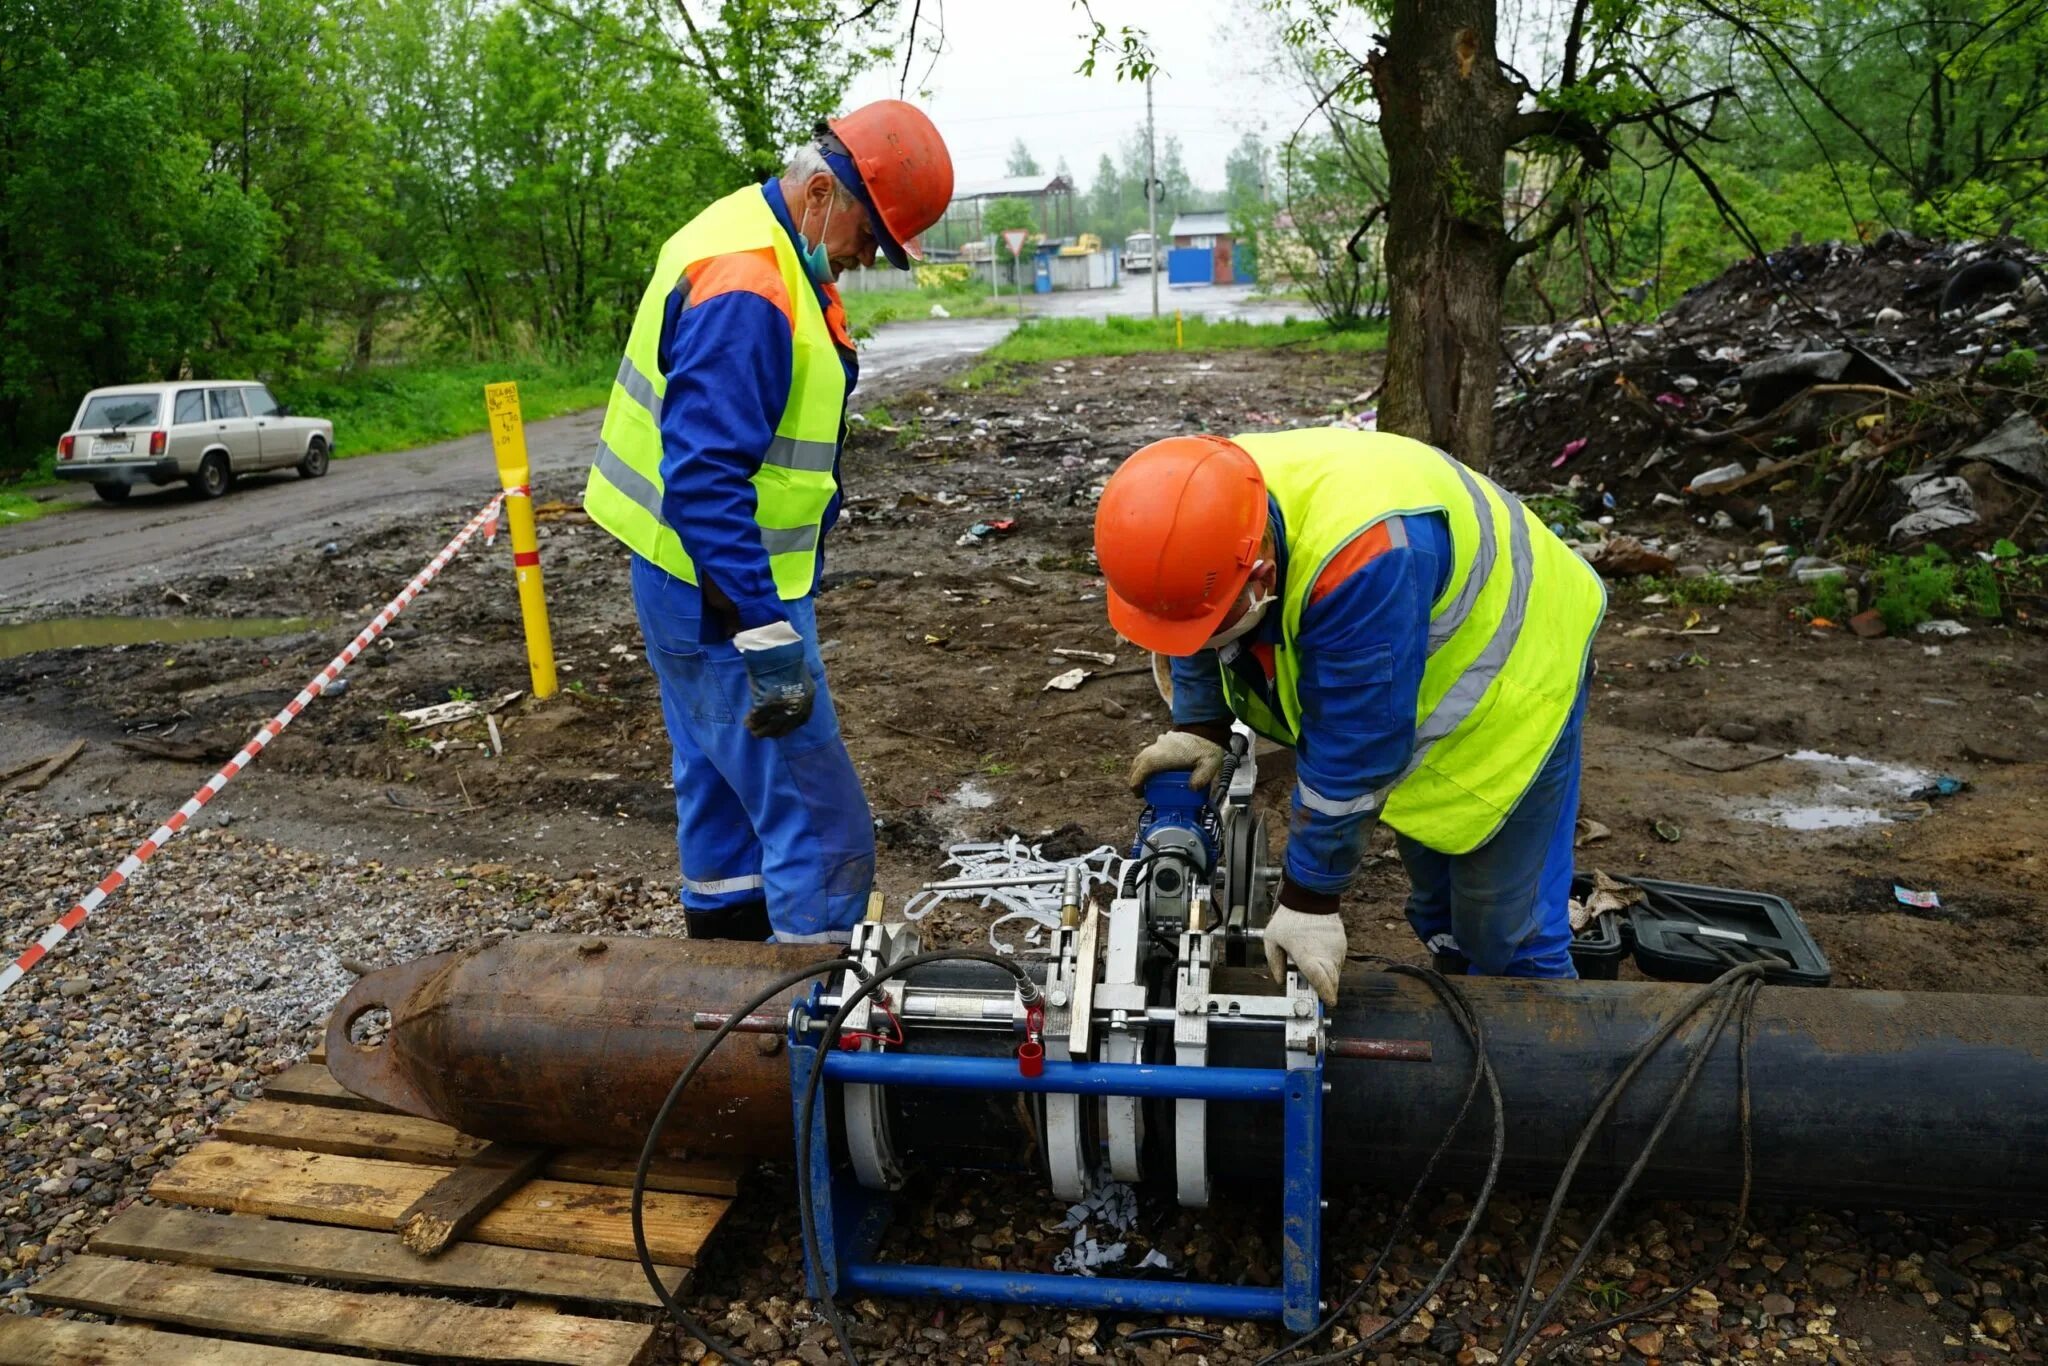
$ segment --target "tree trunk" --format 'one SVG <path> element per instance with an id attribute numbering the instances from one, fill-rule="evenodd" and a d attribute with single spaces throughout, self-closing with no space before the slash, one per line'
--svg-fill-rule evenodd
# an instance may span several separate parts
<path id="1" fill-rule="evenodd" d="M 1496 0 L 1395 0 L 1385 45 L 1369 61 L 1390 168 L 1385 263 L 1390 290 L 1386 380 L 1378 426 L 1436 445 L 1476 469 L 1487 470 L 1492 461 L 1492 409 L 1497 377 L 1506 238 L 1502 208 L 1504 164 L 1515 95 L 1496 64 Z"/>

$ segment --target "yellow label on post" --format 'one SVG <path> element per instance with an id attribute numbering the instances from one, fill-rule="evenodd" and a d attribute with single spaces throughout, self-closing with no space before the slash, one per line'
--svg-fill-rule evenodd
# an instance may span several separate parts
<path id="1" fill-rule="evenodd" d="M 485 386 L 487 412 L 496 461 L 503 487 L 508 491 L 529 484 L 530 467 L 516 382 L 500 382 Z"/>
<path id="2" fill-rule="evenodd" d="M 504 502 L 528 650 L 533 693 L 538 698 L 547 698 L 559 690 L 539 561 L 537 530 L 530 488 L 530 468 L 516 384 L 503 382 L 485 386 L 486 406 L 496 461 L 505 495 Z"/>

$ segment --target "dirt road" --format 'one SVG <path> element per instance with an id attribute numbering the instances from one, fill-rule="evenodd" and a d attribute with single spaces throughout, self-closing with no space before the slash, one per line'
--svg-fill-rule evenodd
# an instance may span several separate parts
<path id="1" fill-rule="evenodd" d="M 0 533 L 0 620 L 43 614 L 56 607 L 155 585 L 176 585 L 194 572 L 250 569 L 274 555 L 320 546 L 468 497 L 480 504 L 497 485 L 488 438 L 480 435 L 372 459 L 340 461 L 322 480 L 304 481 L 289 473 L 247 478 L 229 498 L 198 504 L 181 488 L 140 492 L 119 508 L 99 506 L 80 488 L 86 505 Z M 885 325 L 863 344 L 859 407 L 878 402 L 908 382 L 926 382 L 970 361 L 1012 331 L 1014 319 L 915 320 Z M 536 477 L 573 474 L 588 462 L 602 412 L 592 410 L 529 425 L 527 435 Z M 1131 277 L 1121 289 L 1026 297 L 1032 316 L 1093 317 L 1148 311 L 1150 297 L 1142 277 Z M 1243 286 L 1162 292 L 1163 306 L 1209 317 L 1276 321 L 1301 306 L 1255 302 Z"/>

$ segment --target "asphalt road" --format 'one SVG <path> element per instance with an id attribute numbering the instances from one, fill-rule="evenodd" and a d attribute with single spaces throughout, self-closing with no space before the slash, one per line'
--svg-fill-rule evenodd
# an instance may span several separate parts
<path id="1" fill-rule="evenodd" d="M 49 615 L 89 598 L 159 583 L 172 587 L 197 566 L 213 574 L 262 565 L 280 552 L 326 543 L 469 497 L 480 507 L 497 485 L 489 438 L 480 434 L 412 451 L 337 462 L 326 477 L 308 482 L 288 473 L 247 478 L 227 498 L 198 503 L 182 488 L 138 492 L 122 505 L 100 505 L 83 486 L 66 491 L 76 508 L 0 531 L 0 620 Z M 931 370 L 961 363 L 999 341 L 1015 324 L 1008 318 L 903 322 L 884 326 L 863 347 L 861 398 L 870 400 Z M 600 409 L 529 424 L 527 435 L 537 486 L 545 498 L 575 493 L 598 433 Z M 1150 283 L 1140 275 L 1117 290 L 1027 297 L 1029 311 L 1063 317 L 1149 312 Z M 1161 292 L 1162 306 L 1210 316 L 1275 320 L 1301 307 L 1251 303 L 1243 286 Z"/>

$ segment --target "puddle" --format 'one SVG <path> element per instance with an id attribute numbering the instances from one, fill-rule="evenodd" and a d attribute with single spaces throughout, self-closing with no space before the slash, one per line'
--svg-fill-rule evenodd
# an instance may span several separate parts
<path id="1" fill-rule="evenodd" d="M 264 638 L 311 629 L 322 624 L 307 618 L 212 618 L 196 617 L 137 618 L 103 617 L 60 619 L 12 625 L 0 625 L 0 660 L 43 651 L 88 646 L 148 644 L 174 644 L 222 638 Z"/>
<path id="2" fill-rule="evenodd" d="M 969 813 L 988 810 L 996 804 L 997 796 L 972 778 L 962 782 L 944 799 L 932 803 L 927 809 L 929 816 L 946 833 L 945 837 L 948 842 L 957 842 L 968 838 L 966 823 Z"/>
<path id="3" fill-rule="evenodd" d="M 1759 802 L 1748 803 L 1734 810 L 1738 817 L 1803 832 L 1853 828 L 1916 818 L 1925 813 L 1924 804 L 1915 803 L 1910 794 L 1934 783 L 1935 774 L 1909 766 L 1801 749 L 1785 756 L 1784 763 L 1800 765 L 1811 782 Z"/>

